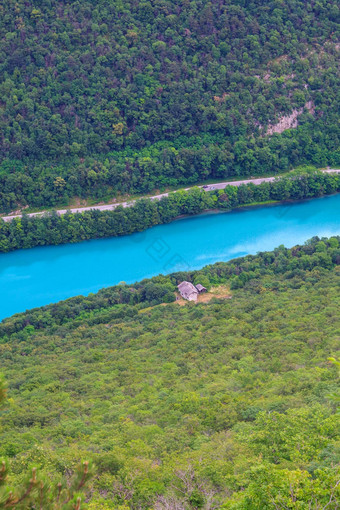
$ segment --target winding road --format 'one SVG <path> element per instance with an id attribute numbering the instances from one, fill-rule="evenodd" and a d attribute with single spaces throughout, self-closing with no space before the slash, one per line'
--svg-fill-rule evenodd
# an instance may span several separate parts
<path id="1" fill-rule="evenodd" d="M 81 213 L 85 211 L 94 210 L 108 211 L 113 210 L 119 206 L 130 207 L 134 205 L 136 201 L 142 198 L 148 198 L 151 200 L 158 200 L 169 195 L 169 193 L 175 193 L 181 190 L 164 193 L 149 197 L 141 197 L 134 200 L 110 204 L 66 209 L 60 209 L 55 211 L 60 215 L 64 214 L 68 212 L 75 213 Z M 194 187 L 202 188 L 206 191 L 222 189 L 229 185 L 238 186 L 245 184 L 253 183 L 254 185 L 258 185 L 264 182 L 272 182 L 280 176 L 273 176 L 275 177 L 256 178 L 244 180 L 223 182 L 215 184 L 195 186 L 190 187 L 185 189 L 186 192 Z M 0 218 L 7 222 L 13 219 L 22 217 L 22 214 L 13 214 L 15 215 L 3 216 Z M 48 211 L 41 211 L 39 212 L 26 214 L 29 217 L 41 216 Z M 340 173 L 340 169 L 327 169 L 322 172 L 329 173 Z"/>

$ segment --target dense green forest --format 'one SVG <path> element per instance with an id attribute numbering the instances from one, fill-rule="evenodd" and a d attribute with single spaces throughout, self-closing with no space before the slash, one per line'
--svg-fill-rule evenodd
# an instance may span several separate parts
<path id="1" fill-rule="evenodd" d="M 199 188 L 173 193 L 159 200 L 141 199 L 134 206 L 125 208 L 120 206 L 111 211 L 90 210 L 82 213 L 67 213 L 60 216 L 55 212 L 47 213 L 40 217 L 31 217 L 24 215 L 7 222 L 0 219 L 0 252 L 6 252 L 18 249 L 40 246 L 79 242 L 90 239 L 125 235 L 142 231 L 155 225 L 167 223 L 182 215 L 191 215 L 200 213 L 207 210 L 216 209 L 228 211 L 241 206 L 287 200 L 298 200 L 322 196 L 340 191 L 340 174 L 331 174 L 320 172 L 310 166 L 297 170 L 284 177 L 271 182 L 264 182 L 259 185 L 249 184 L 238 186 L 229 185 L 223 190 L 206 191 Z"/>
<path id="2" fill-rule="evenodd" d="M 157 277 L 129 286 L 123 284 L 86 297 L 79 297 L 11 317 L 0 324 L 1 369 L 8 383 L 6 405 L 0 415 L 1 432 L 0 454 L 8 458 L 11 466 L 10 484 L 21 483 L 32 465 L 55 479 L 71 473 L 78 461 L 88 458 L 96 463 L 96 474 L 89 491 L 89 509 L 177 510 L 212 509 L 246 510 L 273 509 L 336 509 L 339 505 L 340 416 L 336 413 L 337 369 L 326 360 L 338 353 L 340 328 L 339 315 L 340 237 L 327 239 L 314 238 L 303 245 L 288 249 L 280 247 L 273 251 L 213 265 L 198 271 Z M 204 282 L 208 287 L 222 285 L 231 290 L 232 299 L 213 299 L 206 303 L 169 303 L 178 282 L 183 279 Z"/>
<path id="3" fill-rule="evenodd" d="M 45 207 L 67 202 L 74 196 L 102 199 L 121 193 L 144 193 L 156 188 L 196 182 L 206 179 L 279 172 L 301 164 L 313 164 L 319 167 L 340 164 L 339 141 L 339 30 L 340 12 L 337 0 L 267 0 L 213 0 L 209 2 L 201 0 L 132 0 L 62 1 L 2 0 L 0 9 L 0 212 L 27 205 Z M 296 116 L 296 122 L 281 134 L 272 129 L 276 122 Z"/>

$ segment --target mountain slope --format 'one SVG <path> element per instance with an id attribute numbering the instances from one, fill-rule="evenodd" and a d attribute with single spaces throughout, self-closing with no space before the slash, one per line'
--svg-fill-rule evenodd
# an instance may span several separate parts
<path id="1" fill-rule="evenodd" d="M 18 203 L 45 206 L 65 202 L 75 195 L 100 198 L 119 192 L 145 192 L 160 186 L 193 183 L 209 177 L 223 178 L 232 175 L 274 172 L 299 164 L 312 163 L 318 166 L 339 164 L 339 129 L 337 119 L 339 111 L 339 77 L 338 72 L 339 8 L 334 0 L 280 2 L 275 0 L 246 2 L 233 0 L 195 1 L 86 1 L 40 2 L 38 7 L 32 0 L 5 0 L 0 9 L 1 63 L 0 147 L 3 160 L 0 172 L 1 191 L 0 206 L 4 211 Z M 265 135 L 292 127 L 288 131 L 269 137 Z"/>
<path id="2" fill-rule="evenodd" d="M 219 508 L 240 509 L 281 508 L 319 508 L 327 504 L 334 487 L 333 498 L 328 508 L 335 508 L 339 501 L 339 490 L 334 488 L 338 479 L 339 449 L 339 417 L 335 412 L 332 394 L 337 390 L 336 370 L 327 363 L 327 357 L 336 355 L 339 344 L 339 237 L 321 241 L 316 238 L 304 246 L 270 252 L 208 267 L 198 272 L 155 278 L 133 286 L 119 286 L 85 298 L 81 297 L 13 317 L 2 324 L 0 350 L 3 370 L 9 384 L 9 406 L 2 414 L 1 454 L 12 456 L 13 480 L 19 479 L 32 461 L 56 476 L 75 465 L 80 458 L 92 457 L 96 462 L 98 477 L 93 483 L 90 508 L 173 509 Z M 184 278 L 231 287 L 232 299 L 214 299 L 204 304 L 160 304 L 178 281 Z"/>

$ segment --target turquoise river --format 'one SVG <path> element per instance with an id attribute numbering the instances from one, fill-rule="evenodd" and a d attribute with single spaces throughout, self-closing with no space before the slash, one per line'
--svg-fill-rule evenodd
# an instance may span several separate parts
<path id="1" fill-rule="evenodd" d="M 156 226 L 144 232 L 123 237 L 89 241 L 78 244 L 37 248 L 0 255 L 0 319 L 22 311 L 82 294 L 87 294 L 123 281 L 130 283 L 162 273 L 168 273 L 189 268 L 196 269 L 218 261 L 226 261 L 236 257 L 272 249 L 283 244 L 289 248 L 314 236 L 325 236 L 340 235 L 340 194 L 329 197 L 294 203 L 256 208 L 250 208 L 227 213 L 210 213 L 178 220 L 166 225 Z"/>

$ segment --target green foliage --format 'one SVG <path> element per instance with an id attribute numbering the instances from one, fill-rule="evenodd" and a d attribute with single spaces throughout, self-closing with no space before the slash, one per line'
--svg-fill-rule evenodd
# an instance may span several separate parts
<path id="1" fill-rule="evenodd" d="M 5 460 L 0 461 L 0 509 L 32 510 L 40 508 L 46 510 L 80 510 L 85 508 L 82 502 L 81 492 L 92 475 L 92 467 L 87 461 L 77 467 L 72 479 L 69 483 L 64 480 L 53 486 L 48 478 L 37 474 L 37 467 L 32 468 L 31 474 L 27 479 L 21 480 L 19 486 L 14 488 L 9 487 L 7 483 L 8 479 L 9 465 Z M 0 406 L 6 398 L 5 385 L 1 375 L 0 384 Z M 9 449 L 5 447 L 6 454 Z"/>
<path id="2" fill-rule="evenodd" d="M 21 486 L 15 490 L 11 489 L 5 485 L 7 477 L 8 467 L 5 461 L 2 461 L 2 466 L 0 470 L 0 509 L 8 509 L 12 508 L 18 510 L 38 509 L 51 510 L 80 510 L 84 508 L 80 494 L 91 475 L 88 462 L 84 462 L 84 464 L 78 468 L 69 485 L 59 482 L 56 486 L 52 488 L 49 480 L 45 477 L 39 476 L 36 468 L 33 468 L 30 476 L 20 484 Z"/>
<path id="3" fill-rule="evenodd" d="M 5 399 L 6 395 L 6 386 L 2 376 L 0 374 L 0 408 L 3 403 Z"/>
<path id="4" fill-rule="evenodd" d="M 315 473 L 314 478 L 306 471 L 298 470 L 292 471 L 285 469 L 280 469 L 270 466 L 263 465 L 255 468 L 252 472 L 249 486 L 246 497 L 240 499 L 236 496 L 220 508 L 232 510 L 257 510 L 260 508 L 265 510 L 274 508 L 283 509 L 302 509 L 307 508 L 313 510 L 325 509 L 327 508 L 336 509 L 338 505 L 340 494 L 339 486 L 340 484 L 340 471 L 335 477 L 321 470 Z"/>
<path id="5" fill-rule="evenodd" d="M 256 186 L 252 183 L 237 187 L 228 185 L 225 189 L 207 192 L 199 188 L 193 188 L 188 191 L 180 191 L 158 200 L 143 199 L 138 201 L 131 207 L 124 208 L 120 206 L 112 211 L 89 210 L 82 213 L 67 213 L 60 216 L 55 212 L 36 217 L 23 216 L 7 222 L 0 220 L 0 252 L 7 252 L 13 250 L 53 244 L 56 245 L 69 242 L 80 242 L 87 239 L 124 235 L 142 231 L 155 225 L 169 222 L 180 215 L 197 214 L 209 209 L 230 210 L 235 207 L 285 199 L 295 200 L 322 196 L 340 191 L 340 175 L 323 173 L 312 167 L 301 168 L 286 177 L 279 178 L 272 182 L 265 182 Z M 324 248 L 322 241 L 317 249 L 321 252 Z"/>
<path id="6" fill-rule="evenodd" d="M 337 408 L 338 413 L 340 414 L 340 389 L 338 392 L 332 393 L 329 397 L 335 405 Z M 340 378 L 340 359 L 336 359 L 332 357 L 331 357 L 327 359 L 329 360 L 329 361 L 338 368 L 338 378 Z"/>
<path id="7" fill-rule="evenodd" d="M 159 187 L 190 184 L 207 179 L 277 172 L 306 163 L 322 166 L 339 164 L 339 84 L 338 65 L 339 9 L 335 0 L 246 1 L 228 0 L 220 2 L 154 0 L 150 2 L 112 0 L 59 2 L 56 7 L 48 1 L 37 4 L 32 0 L 4 0 L 0 7 L 0 96 L 0 151 L 2 158 L 0 169 L 0 211 L 8 211 L 26 205 L 42 207 L 64 204 L 76 196 L 100 199 L 120 193 L 143 193 Z M 267 128 L 292 114 L 297 115 L 298 127 L 266 137 Z"/>
<path id="8" fill-rule="evenodd" d="M 82 458 L 92 458 L 98 467 L 98 473 L 91 486 L 89 508 L 136 510 L 190 510 L 220 508 L 234 510 L 327 508 L 334 510 L 339 506 L 339 467 L 340 456 L 339 415 L 331 395 L 337 393 L 339 385 L 337 366 L 326 360 L 339 358 L 339 238 L 314 238 L 302 246 L 277 249 L 192 271 L 157 277 L 130 286 L 123 284 L 87 297 L 79 297 L 14 316 L 0 324 L 0 355 L 4 374 L 8 383 L 8 402 L 1 418 L 0 455 L 13 448 L 9 485 L 20 486 L 31 465 L 36 466 L 42 478 L 57 479 L 68 474 Z M 214 298 L 209 302 L 179 306 L 176 302 L 164 305 L 163 298 L 183 279 L 194 282 L 206 280 L 212 285 L 230 286 L 237 278 L 240 283 L 230 299 Z"/>

